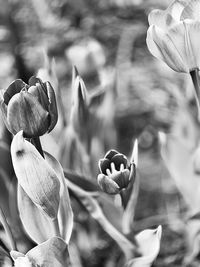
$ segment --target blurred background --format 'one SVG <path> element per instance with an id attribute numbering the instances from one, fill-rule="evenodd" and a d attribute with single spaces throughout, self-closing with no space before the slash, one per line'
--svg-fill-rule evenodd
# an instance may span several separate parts
<path id="1" fill-rule="evenodd" d="M 103 121 L 101 129 L 105 136 L 104 148 L 99 154 L 99 158 L 104 156 L 103 152 L 113 148 L 129 156 L 132 150 L 133 142 L 137 137 L 139 141 L 139 163 L 140 189 L 136 211 L 134 228 L 135 232 L 163 224 L 163 234 L 160 254 L 154 266 L 180 266 L 186 249 L 183 241 L 182 222 L 185 206 L 180 195 L 161 158 L 158 131 L 169 132 L 175 116 L 179 93 L 187 96 L 188 101 L 192 103 L 193 98 L 190 94 L 191 82 L 186 75 L 178 74 L 169 69 L 165 64 L 152 57 L 146 46 L 146 32 L 148 28 L 148 13 L 155 8 L 166 8 L 170 1 L 166 0 L 50 0 L 12 0 L 6 1 L 0 0 L 0 88 L 6 88 L 15 78 L 20 78 L 26 82 L 33 75 L 37 74 L 42 78 L 47 76 L 46 72 L 54 76 L 59 89 L 59 98 L 62 102 L 59 112 L 64 113 L 64 124 L 68 126 L 71 103 L 71 86 L 72 66 L 76 66 L 83 80 L 90 95 L 98 96 L 93 106 L 98 112 Z M 102 89 L 103 100 L 95 93 Z M 94 259 L 92 266 L 98 266 Z M 98 173 L 96 164 L 94 175 Z M 53 68 L 48 67 L 53 63 Z M 107 93 L 105 98 L 105 87 Z"/>

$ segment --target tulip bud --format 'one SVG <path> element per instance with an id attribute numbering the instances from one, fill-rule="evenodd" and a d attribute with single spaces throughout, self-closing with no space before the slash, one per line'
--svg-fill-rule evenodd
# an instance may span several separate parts
<path id="1" fill-rule="evenodd" d="M 43 135 L 48 127 L 48 112 L 44 110 L 42 106 L 40 104 L 35 98 L 35 97 L 26 91 L 21 91 L 21 92 L 13 96 L 9 102 L 9 104 L 7 110 L 7 121 L 10 126 L 11 131 L 14 135 L 15 134 L 24 128 L 24 132 L 27 137 L 31 137 L 36 135 L 38 136 Z"/>
<path id="2" fill-rule="evenodd" d="M 135 166 L 133 162 L 130 166 L 128 166 L 127 159 L 123 154 L 121 154 L 114 150 L 110 150 L 105 156 L 104 159 L 99 160 L 99 168 L 101 172 L 102 173 L 98 175 L 98 182 L 103 191 L 109 194 L 115 194 L 119 193 L 122 189 L 127 188 L 131 179 L 135 176 Z"/>
<path id="3" fill-rule="evenodd" d="M 91 122 L 91 115 L 89 111 L 88 100 L 87 91 L 84 83 L 81 77 L 77 76 L 72 84 L 73 88 L 72 89 L 73 99 L 71 113 L 70 121 L 73 128 L 78 135 L 80 139 L 86 141 L 87 144 L 89 137 L 91 133 L 91 126 L 90 128 Z"/>
<path id="4" fill-rule="evenodd" d="M 33 202 L 49 216 L 50 218 L 55 219 L 57 216 L 60 198 L 59 194 L 60 190 L 60 183 L 58 178 L 55 172 L 47 162 L 38 152 L 34 146 L 23 138 L 23 131 L 18 132 L 13 139 L 11 146 L 11 153 L 14 169 L 19 183 L 24 190 Z"/>
<path id="5" fill-rule="evenodd" d="M 3 115 L 4 120 L 7 127 L 11 133 L 15 134 L 21 130 L 23 130 L 25 136 L 30 138 L 40 136 L 46 133 L 51 131 L 55 126 L 57 122 L 58 117 L 56 101 L 55 94 L 53 89 L 49 82 L 43 83 L 40 79 L 33 76 L 29 81 L 29 85 L 25 84 L 23 81 L 18 79 L 11 83 L 9 87 L 5 90 L 1 99 L 1 107 Z"/>

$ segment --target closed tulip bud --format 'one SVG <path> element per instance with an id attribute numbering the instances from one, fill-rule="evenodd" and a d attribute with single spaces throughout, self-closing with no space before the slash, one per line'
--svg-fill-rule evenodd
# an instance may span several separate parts
<path id="1" fill-rule="evenodd" d="M 99 184 L 103 191 L 109 194 L 117 194 L 123 189 L 127 188 L 131 179 L 134 179 L 135 175 L 135 164 L 132 162 L 128 167 L 128 162 L 126 157 L 122 154 L 121 154 L 114 150 L 110 150 L 105 156 L 104 158 L 99 161 L 99 168 L 101 172 L 98 176 L 97 180 Z"/>
<path id="2" fill-rule="evenodd" d="M 54 90 L 49 82 L 43 83 L 40 79 L 33 76 L 29 81 L 29 85 L 18 79 L 11 83 L 7 89 L 2 92 L 3 94 L 1 98 L 1 108 L 3 113 L 3 117 L 8 129 L 11 133 L 15 134 L 21 130 L 23 130 L 25 137 L 33 137 L 40 136 L 52 130 L 56 124 L 58 117 L 56 101 Z"/>
<path id="3" fill-rule="evenodd" d="M 78 135 L 80 139 L 80 140 L 88 142 L 89 137 L 92 131 L 91 127 L 91 123 L 92 117 L 89 111 L 88 98 L 87 94 L 87 90 L 83 81 L 81 77 L 77 76 L 73 82 L 72 85 L 73 86 L 72 90 L 73 99 L 71 111 L 70 122 L 73 127 L 73 128 Z"/>
<path id="4" fill-rule="evenodd" d="M 19 183 L 24 190 L 33 202 L 49 216 L 50 218 L 55 219 L 57 216 L 60 198 L 59 194 L 60 190 L 60 183 L 58 178 L 55 172 L 43 157 L 39 153 L 34 146 L 23 138 L 23 131 L 18 132 L 13 139 L 11 146 L 11 153 L 14 169 Z"/>

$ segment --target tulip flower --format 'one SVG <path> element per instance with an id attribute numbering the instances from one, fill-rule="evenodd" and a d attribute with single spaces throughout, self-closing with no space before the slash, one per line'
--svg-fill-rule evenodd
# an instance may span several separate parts
<path id="1" fill-rule="evenodd" d="M 148 48 L 153 55 L 159 59 L 163 60 L 166 64 L 174 70 L 178 72 L 190 73 L 192 71 L 200 68 L 200 37 L 199 39 L 200 31 L 200 14 L 199 16 L 200 3 L 199 1 L 189 0 L 180 1 L 176 0 L 165 10 L 154 10 L 150 13 L 148 18 L 150 26 L 147 33 L 147 44 Z"/>
<path id="2" fill-rule="evenodd" d="M 99 161 L 99 168 L 101 172 L 98 176 L 97 179 L 99 184 L 103 191 L 109 194 L 117 194 L 123 189 L 128 187 L 130 180 L 135 178 L 135 165 L 132 161 L 128 167 L 128 162 L 126 157 L 118 152 L 114 150 L 110 150 L 105 156 L 104 158 Z"/>
<path id="3" fill-rule="evenodd" d="M 36 148 L 29 142 L 24 139 L 22 130 L 14 136 L 11 146 L 11 154 L 14 168 L 16 176 L 20 185 L 35 204 L 38 207 L 45 212 L 46 215 L 52 219 L 56 219 L 58 211 L 60 198 L 60 183 L 56 173 L 47 162 L 38 152 Z"/>
<path id="4" fill-rule="evenodd" d="M 21 130 L 23 130 L 25 136 L 30 138 L 31 137 L 38 137 L 46 133 L 51 131 L 55 126 L 57 122 L 58 117 L 56 101 L 54 90 L 49 82 L 43 83 L 40 79 L 33 76 L 29 81 L 29 85 L 18 79 L 12 82 L 6 90 L 2 90 L 1 103 L 1 107 L 3 115 L 4 120 L 7 127 L 11 133 L 15 134 Z"/>

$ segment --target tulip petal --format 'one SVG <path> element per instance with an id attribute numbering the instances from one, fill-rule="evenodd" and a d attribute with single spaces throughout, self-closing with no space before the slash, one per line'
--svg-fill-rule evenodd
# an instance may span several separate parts
<path id="1" fill-rule="evenodd" d="M 60 228 L 62 238 L 68 243 L 70 239 L 72 233 L 73 225 L 73 212 L 71 207 L 68 189 L 66 180 L 64 176 L 63 170 L 60 164 L 53 156 L 46 152 L 45 153 L 45 158 L 46 160 L 56 173 L 59 179 L 60 183 L 60 201 L 58 213 L 58 220 Z"/>
<path id="2" fill-rule="evenodd" d="M 107 175 L 106 170 L 109 169 L 110 169 L 110 165 L 111 161 L 109 159 L 105 158 L 100 160 L 99 161 L 99 168 L 102 173 L 106 175 Z"/>
<path id="3" fill-rule="evenodd" d="M 121 164 L 123 164 L 125 169 L 126 167 L 127 169 L 127 159 L 124 155 L 119 153 L 120 154 L 117 154 L 112 157 L 112 161 L 115 165 L 116 170 L 118 170 L 119 172 Z"/>
<path id="4" fill-rule="evenodd" d="M 18 185 L 18 207 L 21 220 L 25 230 L 32 240 L 38 244 L 43 242 L 54 236 L 54 232 L 52 222 L 52 220 L 48 220 L 47 216 L 35 205 L 20 185 Z"/>
<path id="5" fill-rule="evenodd" d="M 147 33 L 147 45 L 151 53 L 156 57 L 162 60 L 170 67 L 174 70 L 180 72 L 184 72 L 188 73 L 189 72 L 189 68 L 187 64 L 187 57 L 185 53 L 184 44 L 184 30 L 183 25 L 184 24 L 180 23 L 174 27 L 170 28 L 170 30 L 166 33 L 162 30 L 154 25 L 150 26 Z"/>
<path id="6" fill-rule="evenodd" d="M 69 258 L 68 247 L 66 243 L 61 238 L 57 237 L 53 237 L 45 242 L 41 244 L 40 244 L 29 251 L 26 255 L 26 256 L 34 266 L 51 267 L 65 267 L 69 266 Z"/>
<path id="7" fill-rule="evenodd" d="M 40 84 L 37 83 L 35 86 L 31 86 L 28 88 L 28 92 L 32 95 L 35 96 L 38 101 L 45 110 L 48 111 L 48 107 L 49 103 L 47 95 L 45 91 L 47 90 L 43 90 L 43 89 Z"/>
<path id="8" fill-rule="evenodd" d="M 151 11 L 148 17 L 149 24 L 151 25 L 155 25 L 159 27 L 164 30 L 165 30 L 169 27 L 180 21 L 180 17 L 182 12 L 183 12 L 184 7 L 188 4 L 189 0 L 175 0 L 166 10 L 162 10 L 156 9 Z"/>
<path id="9" fill-rule="evenodd" d="M 122 204 L 125 210 L 127 207 L 128 204 L 129 206 L 130 199 L 133 198 L 133 190 L 134 192 L 134 198 L 136 197 L 135 188 L 134 190 L 135 185 L 136 175 L 136 166 L 133 162 L 130 167 L 129 181 L 128 188 L 127 186 L 126 190 L 122 190 L 120 193 L 122 201 Z M 137 180 L 139 180 L 138 178 Z"/>
<path id="10" fill-rule="evenodd" d="M 36 84 L 37 83 L 42 84 L 42 83 L 41 79 L 35 76 L 33 76 L 29 79 L 28 84 L 31 86 L 35 86 Z"/>
<path id="11" fill-rule="evenodd" d="M 14 169 L 19 183 L 34 203 L 45 212 L 46 215 L 53 219 L 57 217 L 59 202 L 60 198 L 59 194 L 60 188 L 60 183 L 58 178 L 55 172 L 39 153 L 34 146 L 23 138 L 23 132 L 21 131 L 14 136 L 11 146 L 11 152 Z"/>
<path id="12" fill-rule="evenodd" d="M 187 6 L 186 6 L 182 12 L 180 20 L 181 18 L 181 20 L 190 19 L 200 21 L 200 11 L 199 13 L 200 7 L 200 1 L 198 0 L 192 0 L 190 1 L 189 2 Z"/>
<path id="13" fill-rule="evenodd" d="M 183 61 L 189 70 L 190 71 L 200 66 L 200 49 L 199 51 L 200 43 L 200 37 L 199 39 L 200 31 L 200 22 L 191 20 L 183 20 L 185 21 L 179 23 L 175 26 L 170 29 L 167 34 L 169 37 L 171 41 L 176 47 Z M 165 43 L 168 40 L 164 40 Z M 175 56 L 174 54 L 174 58 L 175 60 Z"/>
<path id="14" fill-rule="evenodd" d="M 109 174 L 109 179 L 111 179 L 119 186 L 120 190 L 127 187 L 129 183 L 129 181 L 130 171 L 127 169 L 126 169 L 122 171 L 119 171 L 110 175 Z"/>
<path id="15" fill-rule="evenodd" d="M 172 16 L 176 21 L 180 21 L 180 17 L 183 10 L 186 5 L 187 7 L 187 4 L 192 0 L 176 0 L 174 1 L 173 1 L 171 5 L 167 8 L 167 12 L 172 15 Z"/>
<path id="16" fill-rule="evenodd" d="M 49 115 L 47 111 L 45 111 L 41 105 L 34 96 L 27 92 L 21 92 L 19 93 L 14 95 L 9 102 L 7 110 L 7 120 L 11 129 L 12 133 L 15 134 L 21 130 L 23 130 L 26 136 L 29 137 L 35 136 L 39 136 L 44 134 L 48 128 L 48 117 Z"/>
<path id="17" fill-rule="evenodd" d="M 4 102 L 7 106 L 10 100 L 14 95 L 18 93 L 25 87 L 26 87 L 26 83 L 24 83 L 21 79 L 17 79 L 13 81 L 5 91 L 4 96 L 3 94 Z"/>
<path id="18" fill-rule="evenodd" d="M 198 21 L 186 20 L 182 23 L 184 24 L 185 32 L 185 39 L 189 40 L 187 41 L 185 45 L 188 50 L 187 55 L 188 53 L 188 63 L 190 70 L 194 69 L 198 67 L 199 69 L 200 65 L 200 48 L 199 50 L 200 44 L 200 37 L 199 39 L 200 31 L 200 22 Z"/>
<path id="19" fill-rule="evenodd" d="M 50 116 L 50 125 L 48 131 L 49 133 L 54 128 L 58 120 L 58 113 L 57 109 L 56 98 L 54 90 L 50 83 L 51 82 L 46 82 L 45 85 L 46 83 L 47 92 L 49 103 L 48 109 Z"/>
<path id="20" fill-rule="evenodd" d="M 176 22 L 172 16 L 164 11 L 156 9 L 157 10 L 152 10 L 149 15 L 148 18 L 149 25 L 155 25 L 163 29 L 164 30 L 171 26 Z"/>
<path id="21" fill-rule="evenodd" d="M 120 152 L 118 152 L 115 150 L 111 150 L 107 152 L 105 156 L 105 158 L 109 159 L 110 160 L 111 160 L 113 156 L 119 153 Z"/>
<path id="22" fill-rule="evenodd" d="M 109 194 L 115 194 L 119 193 L 120 189 L 118 185 L 117 186 L 116 182 L 111 179 L 107 176 L 103 174 L 99 174 L 97 178 L 98 183 L 104 192 L 108 193 Z"/>

